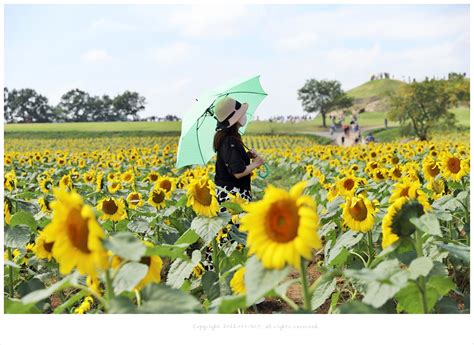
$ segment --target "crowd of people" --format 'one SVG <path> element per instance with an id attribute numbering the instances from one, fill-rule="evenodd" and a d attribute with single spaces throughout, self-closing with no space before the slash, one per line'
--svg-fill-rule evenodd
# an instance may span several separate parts
<path id="1" fill-rule="evenodd" d="M 345 119 L 346 115 L 344 114 L 337 115 L 329 115 L 332 123 L 330 127 L 330 136 L 334 135 L 334 133 L 338 132 L 342 132 L 343 134 L 341 137 L 341 145 L 344 146 L 347 140 L 352 139 L 354 144 L 363 143 L 361 135 L 360 127 L 358 121 L 358 117 L 355 113 L 350 115 L 350 120 L 349 124 L 344 124 Z M 364 143 L 375 142 L 375 139 L 370 132 L 365 138 Z"/>

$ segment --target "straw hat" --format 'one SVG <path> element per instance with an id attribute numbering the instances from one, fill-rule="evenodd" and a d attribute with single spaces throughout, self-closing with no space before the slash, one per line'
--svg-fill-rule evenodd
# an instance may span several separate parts
<path id="1" fill-rule="evenodd" d="M 218 102 L 215 107 L 215 114 L 220 124 L 226 128 L 230 127 L 240 120 L 246 113 L 249 106 L 247 102 L 242 104 L 234 99 L 230 97 L 225 97 Z M 226 126 L 225 120 L 229 124 Z"/>

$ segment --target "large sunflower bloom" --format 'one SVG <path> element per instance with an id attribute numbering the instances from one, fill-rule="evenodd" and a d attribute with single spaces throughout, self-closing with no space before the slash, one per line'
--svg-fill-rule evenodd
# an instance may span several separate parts
<path id="1" fill-rule="evenodd" d="M 96 277 L 99 270 L 106 268 L 108 263 L 107 254 L 101 242 L 105 237 L 105 233 L 96 220 L 93 208 L 89 205 L 85 205 L 80 195 L 73 191 L 69 193 L 66 190 L 54 188 L 54 192 L 55 200 L 50 203 L 53 213 L 53 217 L 51 222 L 45 227 L 44 231 L 45 241 L 50 243 L 55 242 L 52 251 L 53 256 L 59 264 L 60 273 L 64 275 L 70 273 L 76 266 L 80 274 Z"/>
<path id="2" fill-rule="evenodd" d="M 311 260 L 312 250 L 321 248 L 322 244 L 317 232 L 319 224 L 319 218 L 316 211 L 316 203 L 310 196 L 302 195 L 303 190 L 308 182 L 302 181 L 293 186 L 289 192 L 270 185 L 266 188 L 264 198 L 260 201 L 242 205 L 243 209 L 248 213 L 243 216 L 241 220 L 240 230 L 248 232 L 247 243 L 249 250 L 248 255 L 255 254 L 261 260 L 264 267 L 270 269 L 280 269 L 288 263 L 299 269 L 301 256 Z"/>
<path id="3" fill-rule="evenodd" d="M 343 221 L 346 226 L 353 231 L 360 232 L 367 232 L 372 229 L 375 223 L 375 209 L 371 201 L 361 194 L 359 195 L 346 198 L 346 202 L 343 206 Z"/>
<path id="4" fill-rule="evenodd" d="M 98 210 L 102 211 L 102 215 L 100 217 L 101 220 L 119 221 L 124 219 L 128 216 L 125 210 L 125 206 L 124 202 L 122 198 L 117 198 L 107 197 L 100 200 L 97 205 Z"/>
<path id="5" fill-rule="evenodd" d="M 440 172 L 439 163 L 430 156 L 426 156 L 423 160 L 423 174 L 426 180 L 431 180 L 435 178 Z"/>
<path id="6" fill-rule="evenodd" d="M 188 190 L 187 195 L 188 199 L 187 202 L 187 206 L 192 206 L 193 209 L 197 214 L 209 217 L 215 217 L 220 209 L 215 192 L 215 187 L 214 182 L 207 178 L 208 177 L 204 177 L 199 179 L 195 179 L 187 186 Z"/>

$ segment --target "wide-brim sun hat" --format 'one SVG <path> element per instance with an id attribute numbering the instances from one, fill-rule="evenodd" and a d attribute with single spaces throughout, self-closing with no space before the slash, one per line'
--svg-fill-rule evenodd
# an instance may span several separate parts
<path id="1" fill-rule="evenodd" d="M 236 100 L 230 97 L 225 97 L 216 104 L 214 113 L 219 123 L 219 127 L 228 128 L 232 126 L 240 120 L 246 113 L 250 104 L 246 103 L 242 104 Z"/>

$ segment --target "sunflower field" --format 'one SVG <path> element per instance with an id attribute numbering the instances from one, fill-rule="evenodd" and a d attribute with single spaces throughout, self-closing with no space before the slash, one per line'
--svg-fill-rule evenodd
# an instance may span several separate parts
<path id="1" fill-rule="evenodd" d="M 469 313 L 470 269 L 470 177 L 470 146 L 462 142 L 444 141 L 369 144 L 346 148 L 330 145 L 320 145 L 305 136 L 261 136 L 244 136 L 246 146 L 256 148 L 272 169 L 267 179 L 252 174 L 253 202 L 247 202 L 238 195 L 221 205 L 217 203 L 213 161 L 207 165 L 175 169 L 178 137 L 153 137 L 61 139 L 6 139 L 4 160 L 4 297 L 5 313 L 433 313 Z"/>

